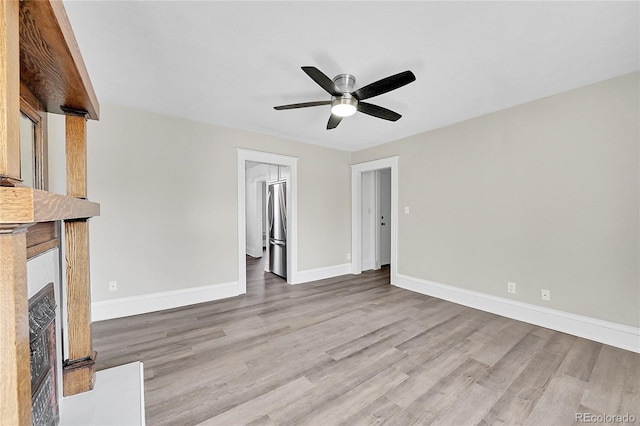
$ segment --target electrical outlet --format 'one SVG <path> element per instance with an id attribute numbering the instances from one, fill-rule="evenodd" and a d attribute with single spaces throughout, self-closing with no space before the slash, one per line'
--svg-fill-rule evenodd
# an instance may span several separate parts
<path id="1" fill-rule="evenodd" d="M 405 206 L 404 209 L 404 213 L 408 215 L 409 213 L 410 215 L 410 208 L 409 206 Z"/>
<path id="2" fill-rule="evenodd" d="M 516 294 L 516 283 L 514 282 L 508 282 L 507 285 L 507 292 L 512 294 Z"/>
<path id="3" fill-rule="evenodd" d="M 542 289 L 541 290 L 541 299 L 546 301 L 550 301 L 550 290 Z"/>
<path id="4" fill-rule="evenodd" d="M 351 260 L 351 253 L 347 253 L 346 258 L 348 259 L 346 260 Z"/>
<path id="5" fill-rule="evenodd" d="M 109 291 L 112 292 L 117 291 L 117 281 L 109 281 Z"/>

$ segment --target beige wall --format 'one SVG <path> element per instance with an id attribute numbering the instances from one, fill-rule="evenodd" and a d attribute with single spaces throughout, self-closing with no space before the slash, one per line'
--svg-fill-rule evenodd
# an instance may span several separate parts
<path id="1" fill-rule="evenodd" d="M 640 326 L 639 225 L 639 76 L 638 72 L 518 106 L 457 124 L 352 154 L 352 164 L 395 155 L 399 155 L 398 272 L 405 275 L 633 326 Z M 519 287 L 516 295 L 506 294 L 506 281 L 515 281 Z M 551 302 L 540 301 L 540 288 L 551 290 Z M 403 215 L 404 206 L 410 206 L 411 215 Z"/>
<path id="2" fill-rule="evenodd" d="M 349 153 L 117 106 L 101 104 L 101 121 L 88 124 L 88 190 L 90 199 L 101 203 L 102 214 L 90 222 L 92 297 L 95 301 L 237 281 L 238 277 L 237 240 L 237 147 L 298 157 L 298 267 L 301 271 L 346 263 L 346 253 L 350 251 L 350 186 Z M 64 118 L 52 115 L 49 123 L 50 135 L 52 191 L 64 192 L 64 128 Z M 118 292 L 107 291 L 109 280 L 118 280 Z"/>

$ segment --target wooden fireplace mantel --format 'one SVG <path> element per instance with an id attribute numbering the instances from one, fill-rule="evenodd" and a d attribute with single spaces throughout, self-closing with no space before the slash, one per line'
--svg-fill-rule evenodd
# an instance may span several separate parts
<path id="1" fill-rule="evenodd" d="M 63 220 L 85 219 L 100 215 L 100 204 L 83 199 L 25 187 L 0 187 L 0 224 L 22 224 Z"/>
<path id="2" fill-rule="evenodd" d="M 99 105 L 67 16 L 61 0 L 1 0 L 0 5 L 0 350 L 0 425 L 31 425 L 31 404 L 28 313 L 26 273 L 27 253 L 25 231 L 30 225 L 40 222 L 65 221 L 65 253 L 67 280 L 68 336 L 69 354 L 64 366 L 63 385 L 66 395 L 92 389 L 95 360 L 91 339 L 88 235 L 88 219 L 100 214 L 100 205 L 86 199 L 86 119 L 99 119 Z M 20 167 L 20 129 L 21 98 L 25 92 L 41 106 L 42 112 L 66 114 L 67 195 L 25 187 L 22 183 Z"/>

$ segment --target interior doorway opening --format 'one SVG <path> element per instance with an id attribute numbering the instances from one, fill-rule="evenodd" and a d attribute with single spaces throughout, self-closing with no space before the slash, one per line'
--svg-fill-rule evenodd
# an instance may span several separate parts
<path id="1" fill-rule="evenodd" d="M 247 292 L 247 256 L 260 257 L 266 256 L 267 260 L 273 260 L 275 252 L 279 252 L 280 257 L 286 261 L 280 265 L 280 274 L 289 284 L 296 283 L 297 263 L 297 158 L 293 157 L 250 150 L 238 149 L 238 288 L 240 295 Z M 277 206 L 280 216 L 284 218 L 285 232 L 273 236 L 274 244 L 270 242 L 269 189 L 277 183 L 281 192 L 278 196 L 284 200 Z M 269 261 L 265 263 L 265 271 L 275 271 L 276 264 Z"/>
<path id="2" fill-rule="evenodd" d="M 245 161 L 245 215 L 246 237 L 246 254 L 254 258 L 265 257 L 264 266 L 264 271 L 273 273 L 282 278 L 287 279 L 287 235 L 288 231 L 287 210 L 288 195 L 287 188 L 290 178 L 290 166 Z"/>
<path id="3" fill-rule="evenodd" d="M 358 164 L 352 166 L 352 261 L 351 268 L 353 274 L 360 274 L 363 270 L 378 269 L 387 263 L 390 267 L 390 278 L 392 285 L 395 281 L 397 266 L 397 253 L 398 203 L 397 199 L 398 189 L 398 157 L 387 158 Z"/>
<path id="4" fill-rule="evenodd" d="M 361 263 L 363 271 L 380 268 L 391 263 L 391 168 L 366 171 L 361 174 L 362 201 L 361 214 L 362 234 Z"/>

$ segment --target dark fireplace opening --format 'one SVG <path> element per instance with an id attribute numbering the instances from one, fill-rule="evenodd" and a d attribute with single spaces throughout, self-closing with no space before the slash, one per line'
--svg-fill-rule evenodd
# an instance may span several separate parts
<path id="1" fill-rule="evenodd" d="M 59 422 L 59 413 L 57 389 L 57 380 L 56 329 L 56 307 L 54 287 L 54 283 L 49 283 L 29 300 L 30 355 L 32 402 L 32 425 L 56 426 Z"/>

